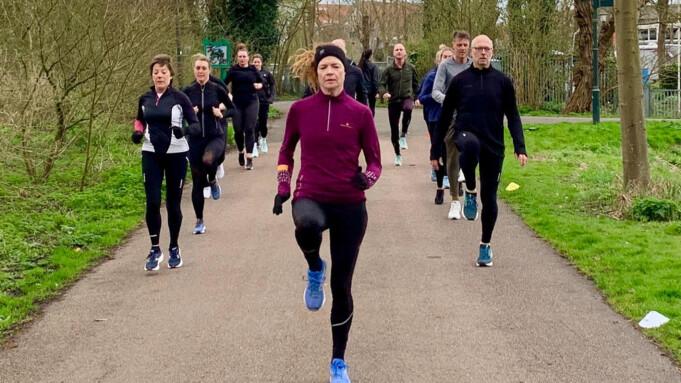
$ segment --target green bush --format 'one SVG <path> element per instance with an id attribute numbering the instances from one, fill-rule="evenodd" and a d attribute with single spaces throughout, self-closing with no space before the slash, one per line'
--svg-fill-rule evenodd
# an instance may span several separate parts
<path id="1" fill-rule="evenodd" d="M 643 198 L 635 200 L 632 206 L 631 211 L 632 218 L 636 220 L 645 222 L 652 221 L 673 221 L 681 219 L 681 208 L 675 201 L 653 198 Z"/>
<path id="2" fill-rule="evenodd" d="M 662 67 L 659 71 L 659 77 L 658 84 L 660 89 L 677 89 L 677 75 L 678 77 L 677 71 L 678 69 L 676 64 L 670 64 Z"/>

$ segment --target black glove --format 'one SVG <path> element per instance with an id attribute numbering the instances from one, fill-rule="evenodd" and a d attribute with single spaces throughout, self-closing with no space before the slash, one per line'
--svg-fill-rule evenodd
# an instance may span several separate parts
<path id="1" fill-rule="evenodd" d="M 144 135 L 144 133 L 139 131 L 134 131 L 132 134 L 131 139 L 133 143 L 138 144 L 142 142 Z"/>
<path id="2" fill-rule="evenodd" d="M 282 205 L 290 198 L 290 194 L 280 195 L 282 194 L 277 194 L 274 199 L 273 214 L 278 215 L 282 214 L 283 210 Z"/>
<path id="3" fill-rule="evenodd" d="M 181 139 L 185 135 L 182 127 L 172 127 L 172 132 L 176 139 Z"/>
<path id="4" fill-rule="evenodd" d="M 358 167 L 357 171 L 353 177 L 352 182 L 354 186 L 361 190 L 365 190 L 369 188 L 369 181 L 367 177 L 362 171 L 362 167 Z"/>

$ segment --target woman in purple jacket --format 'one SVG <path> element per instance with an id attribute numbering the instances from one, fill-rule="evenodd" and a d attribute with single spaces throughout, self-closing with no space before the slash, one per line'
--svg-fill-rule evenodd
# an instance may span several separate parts
<path id="1" fill-rule="evenodd" d="M 346 61 L 344 52 L 335 45 L 320 45 L 314 51 L 301 54 L 293 67 L 302 68 L 300 76 L 305 78 L 316 93 L 293 104 L 288 114 L 285 131 L 278 162 L 278 190 L 275 198 L 273 214 L 282 214 L 282 204 L 289 199 L 291 192 L 290 182 L 294 163 L 294 153 L 297 143 L 301 143 L 301 165 L 293 195 L 292 210 L 295 227 L 295 236 L 308 264 L 308 283 L 304 294 L 306 307 L 313 312 L 321 309 L 325 300 L 323 287 L 327 268 L 319 253 L 323 231 L 329 228 L 331 244 L 331 290 L 333 301 L 331 311 L 333 350 L 330 372 L 332 383 L 349 383 L 344 355 L 353 316 L 353 302 L 351 293 L 352 277 L 360 246 L 366 230 L 367 216 L 364 191 L 377 181 L 381 173 L 380 149 L 376 130 L 371 112 L 367 107 L 346 94 L 343 89 Z M 363 150 L 367 169 L 364 173 L 357 160 Z"/>

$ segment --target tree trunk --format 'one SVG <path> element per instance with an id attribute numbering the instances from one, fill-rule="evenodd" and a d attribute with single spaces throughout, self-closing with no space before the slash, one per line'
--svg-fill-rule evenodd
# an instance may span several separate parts
<path id="1" fill-rule="evenodd" d="M 592 9 L 591 0 L 575 0 L 574 6 L 575 10 L 575 21 L 579 28 L 575 41 L 575 48 L 577 51 L 578 59 L 573 68 L 573 91 L 564 109 L 564 113 L 579 112 L 586 112 L 591 110 L 592 69 L 591 67 L 592 55 L 592 50 L 591 19 Z"/>
<path id="2" fill-rule="evenodd" d="M 635 2 L 624 0 L 616 0 L 614 5 L 615 9 L 615 25 L 618 41 L 616 45 L 617 55 L 617 71 L 622 143 L 623 173 L 625 190 L 630 190 L 636 193 L 646 189 L 650 182 L 650 176 L 647 153 L 647 143 L 642 101 L 643 93 L 637 31 L 638 10 Z"/>
<path id="3" fill-rule="evenodd" d="M 658 70 L 663 67 L 665 63 L 667 58 L 666 56 L 667 52 L 666 53 L 665 37 L 667 29 L 667 23 L 669 4 L 669 0 L 657 0 L 656 8 L 658 16 L 658 21 L 659 25 L 657 39 L 657 66 Z"/>

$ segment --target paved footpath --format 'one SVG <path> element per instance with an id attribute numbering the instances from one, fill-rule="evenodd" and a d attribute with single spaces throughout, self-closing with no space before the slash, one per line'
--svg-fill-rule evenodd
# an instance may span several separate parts
<path id="1" fill-rule="evenodd" d="M 681 382 L 681 371 L 629 321 L 610 310 L 597 289 L 502 205 L 494 238 L 495 266 L 484 270 L 474 267 L 481 222 L 447 221 L 448 205 L 433 205 L 434 185 L 430 182 L 425 129 L 420 112 L 416 110 L 404 167 L 394 168 L 385 108 L 377 110 L 384 165 L 383 177 L 368 194 L 369 227 L 360 254 L 354 281 L 355 314 L 347 356 L 353 383 L 546 382 Z M 186 265 L 182 269 L 145 273 L 142 266 L 149 246 L 145 227 L 138 229 L 110 260 L 97 267 L 61 297 L 45 307 L 43 314 L 0 349 L 0 382 L 327 382 L 330 353 L 329 303 L 319 313 L 306 312 L 302 299 L 306 264 L 295 243 L 289 202 L 282 217 L 270 214 L 275 187 L 275 165 L 284 119 L 273 122 L 270 153 L 255 161 L 255 171 L 238 170 L 234 153 L 228 155 L 223 199 L 206 202 L 207 234 L 191 236 L 194 219 L 187 187 L 183 203 L 185 219 L 180 240 Z M 328 237 L 324 241 L 323 256 L 328 258 Z"/>

